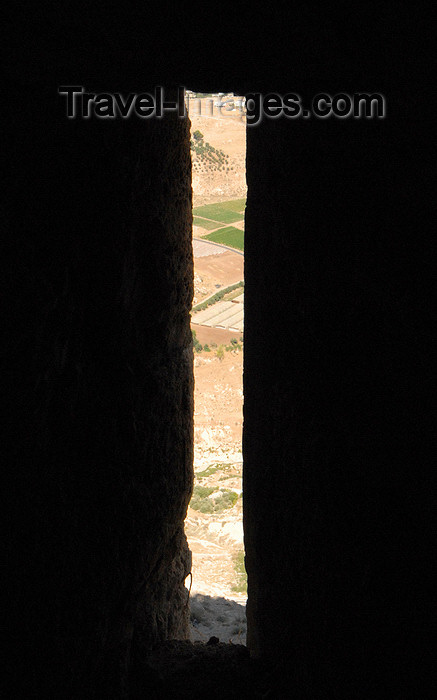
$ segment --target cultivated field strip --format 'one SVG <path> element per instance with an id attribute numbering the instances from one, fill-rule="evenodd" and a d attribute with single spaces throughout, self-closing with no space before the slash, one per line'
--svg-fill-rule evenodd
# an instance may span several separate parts
<path id="1" fill-rule="evenodd" d="M 237 303 L 230 301 L 220 301 L 208 308 L 193 315 L 192 320 L 193 323 L 216 328 L 234 329 L 242 331 L 244 324 L 244 309 L 243 304 Z"/>
<path id="2" fill-rule="evenodd" d="M 220 313 L 213 319 L 216 325 L 219 326 L 223 325 L 225 327 L 235 326 L 235 324 L 242 316 L 242 310 L 238 307 L 234 310 L 224 311 Z M 236 305 L 233 305 L 234 309 Z"/>
<path id="3" fill-rule="evenodd" d="M 193 316 L 193 320 L 199 323 L 206 323 L 217 316 L 218 313 L 222 313 L 231 310 L 233 311 L 235 305 L 230 301 L 220 301 L 211 306 L 204 310 L 197 313 Z"/>
<path id="4" fill-rule="evenodd" d="M 192 246 L 193 244 L 193 254 L 194 258 L 207 257 L 213 255 L 222 255 L 226 252 L 226 248 L 222 247 L 211 242 L 197 239 L 193 239 Z"/>

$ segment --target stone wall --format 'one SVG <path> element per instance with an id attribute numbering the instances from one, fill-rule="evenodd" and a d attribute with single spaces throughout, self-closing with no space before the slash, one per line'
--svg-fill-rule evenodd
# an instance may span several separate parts
<path id="1" fill-rule="evenodd" d="M 417 660 L 417 631 L 422 625 L 427 542 L 425 523 L 429 515 L 427 478 L 429 441 L 423 428 L 429 421 L 431 357 L 426 321 L 429 308 L 430 278 L 424 264 L 419 284 L 417 272 L 424 249 L 431 250 L 430 229 L 413 223 L 421 208 L 412 203 L 411 194 L 427 188 L 419 167 L 423 133 L 412 132 L 407 164 L 401 136 L 405 128 L 405 117 L 397 112 L 384 122 L 336 121 L 290 123 L 268 120 L 248 130 L 247 153 L 248 202 L 246 211 L 245 256 L 244 484 L 245 543 L 248 574 L 248 644 L 253 655 L 272 658 L 289 683 L 307 697 L 375 697 L 382 688 L 386 698 L 398 692 L 415 695 L 421 682 L 411 671 Z"/>
<path id="2" fill-rule="evenodd" d="M 30 682 L 36 693 L 84 697 L 82 683 L 101 697 L 121 697 L 133 638 L 145 648 L 162 639 L 187 637 L 187 594 L 183 583 L 192 566 L 183 526 L 192 487 L 193 366 L 189 312 L 192 297 L 191 198 L 191 171 L 188 122 L 176 119 L 137 121 L 67 121 L 59 97 L 38 96 L 39 108 L 32 122 L 27 121 L 24 103 L 16 140 L 11 145 L 9 205 L 18 203 L 8 224 L 5 288 L 7 345 L 3 379 L 8 406 L 7 456 L 13 468 L 10 492 L 14 599 L 13 643 L 29 664 L 28 650 L 34 664 Z"/>

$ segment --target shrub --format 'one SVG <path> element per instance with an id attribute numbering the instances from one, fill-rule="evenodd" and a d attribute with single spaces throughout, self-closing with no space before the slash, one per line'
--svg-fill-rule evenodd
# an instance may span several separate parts
<path id="1" fill-rule="evenodd" d="M 192 328 L 192 333 L 193 347 L 196 352 L 201 352 L 203 348 L 201 344 L 198 340 L 196 334 L 196 333 Z"/>
<path id="2" fill-rule="evenodd" d="M 214 510 L 214 505 L 211 499 L 209 499 L 210 494 L 214 492 L 215 489 L 212 487 L 207 487 L 195 485 L 190 503 L 190 507 L 203 513 L 212 513 Z"/>
<path id="3" fill-rule="evenodd" d="M 213 487 L 201 486 L 198 485 L 194 487 L 194 489 L 193 494 L 200 498 L 203 498 L 208 497 L 213 493 L 215 489 Z"/>
<path id="4" fill-rule="evenodd" d="M 233 491 L 223 490 L 221 495 L 216 501 L 216 505 L 224 509 L 233 507 L 239 499 L 239 495 Z"/>
<path id="5" fill-rule="evenodd" d="M 223 345 L 220 345 L 217 350 L 216 353 L 217 358 L 221 361 L 224 359 L 224 352 Z"/>
<path id="6" fill-rule="evenodd" d="M 211 465 L 205 470 L 196 474 L 196 478 L 205 478 L 210 476 L 218 471 L 227 471 L 232 465 L 225 463 L 216 463 Z"/>
<path id="7" fill-rule="evenodd" d="M 218 466 L 220 465 L 212 465 L 206 469 L 201 472 L 196 473 L 196 478 L 204 478 L 208 477 L 217 472 L 220 467 Z"/>
<path id="8" fill-rule="evenodd" d="M 230 490 L 222 489 L 215 499 L 210 497 L 216 489 L 213 487 L 195 485 L 190 503 L 191 508 L 205 514 L 220 513 L 227 509 L 233 507 L 238 500 L 238 494 Z M 211 473 L 214 473 L 214 468 L 212 468 Z"/>
<path id="9" fill-rule="evenodd" d="M 196 130 L 193 134 L 193 138 L 197 141 L 203 139 L 203 134 L 198 130 Z"/>
<path id="10" fill-rule="evenodd" d="M 204 499 L 199 505 L 199 507 L 195 509 L 204 514 L 212 514 L 214 511 L 214 506 L 213 502 L 209 499 Z"/>

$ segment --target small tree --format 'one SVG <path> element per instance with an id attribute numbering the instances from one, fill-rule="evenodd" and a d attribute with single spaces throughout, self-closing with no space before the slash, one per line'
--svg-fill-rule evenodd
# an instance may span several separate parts
<path id="1" fill-rule="evenodd" d="M 193 138 L 197 141 L 199 141 L 203 139 L 203 134 L 198 130 L 196 130 L 193 134 Z"/>

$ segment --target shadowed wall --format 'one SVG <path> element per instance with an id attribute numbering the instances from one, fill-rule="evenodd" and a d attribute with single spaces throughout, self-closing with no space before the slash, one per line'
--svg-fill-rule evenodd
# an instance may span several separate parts
<path id="1" fill-rule="evenodd" d="M 327 120 L 293 122 L 266 120 L 247 131 L 247 168 L 248 194 L 245 229 L 244 512 L 246 563 L 248 574 L 248 645 L 255 656 L 269 656 L 302 697 L 393 697 L 393 692 L 424 694 L 423 678 L 414 675 L 426 612 L 424 601 L 430 508 L 428 462 L 432 374 L 431 353 L 426 322 L 430 310 L 431 280 L 421 255 L 432 250 L 432 232 L 424 223 L 418 228 L 424 210 L 412 193 L 427 194 L 423 171 L 423 131 L 411 132 L 407 151 L 402 139 L 407 120 L 391 104 L 391 117 L 381 121 Z"/>
<path id="2" fill-rule="evenodd" d="M 53 693 L 80 692 L 98 678 L 104 697 L 121 695 L 134 634 L 146 647 L 162 639 L 187 637 L 188 609 L 184 580 L 192 567 L 183 525 L 192 486 L 192 450 L 193 374 L 189 312 L 192 296 L 191 205 L 191 171 L 188 122 L 175 119 L 138 121 L 68 121 L 59 97 L 39 98 L 38 123 L 26 121 L 24 105 L 20 130 L 12 152 L 10 180 L 18 206 L 9 225 L 7 270 L 4 282 L 7 299 L 7 358 L 3 380 L 9 404 L 8 455 L 14 477 L 9 501 L 13 504 L 14 628 L 23 646 L 30 645 L 35 664 L 28 691 L 43 681 Z"/>

